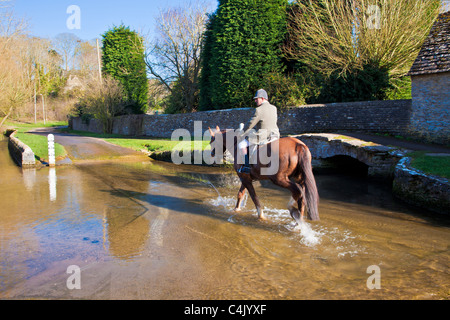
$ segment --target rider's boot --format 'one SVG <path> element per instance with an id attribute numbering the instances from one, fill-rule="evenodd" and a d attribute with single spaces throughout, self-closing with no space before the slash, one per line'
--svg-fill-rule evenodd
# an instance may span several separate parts
<path id="1" fill-rule="evenodd" d="M 245 173 L 250 174 L 251 170 L 251 168 L 249 162 L 249 157 L 248 153 L 246 154 L 245 155 L 245 164 L 240 167 L 242 168 L 239 168 L 238 173 Z"/>

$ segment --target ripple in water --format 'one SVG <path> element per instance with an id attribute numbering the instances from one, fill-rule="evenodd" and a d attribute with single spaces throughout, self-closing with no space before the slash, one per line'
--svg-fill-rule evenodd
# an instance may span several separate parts
<path id="1" fill-rule="evenodd" d="M 321 239 L 323 235 L 323 233 L 319 231 L 313 230 L 312 226 L 305 221 L 299 225 L 295 223 L 292 219 L 288 210 L 284 209 L 278 209 L 264 207 L 264 212 L 266 213 L 270 220 L 284 225 L 286 229 L 292 232 L 300 233 L 301 238 L 300 242 L 304 245 L 309 247 L 313 247 L 321 243 Z M 222 207 L 230 211 L 233 211 L 236 201 L 236 199 L 232 197 L 223 197 L 219 195 L 217 198 L 210 199 L 209 203 L 215 207 Z M 247 199 L 247 194 L 246 194 L 241 207 L 245 208 L 246 203 Z M 230 217 L 229 222 L 235 222 L 235 220 Z M 258 214 L 257 213 L 256 209 L 253 209 L 254 214 Z"/>
<path id="2" fill-rule="evenodd" d="M 322 245 L 336 253 L 338 258 L 353 257 L 362 253 L 367 253 L 366 250 L 355 242 L 356 238 L 350 231 L 337 228 L 330 229 L 321 225 L 313 225 L 304 220 L 302 224 L 297 224 L 290 215 L 289 210 L 266 207 L 263 209 L 270 221 L 283 227 L 292 234 L 298 234 L 299 242 L 303 245 L 312 248 Z M 209 204 L 215 207 L 223 207 L 226 211 L 233 212 L 236 201 L 235 197 L 224 197 L 220 196 L 208 200 Z M 239 219 L 239 213 L 233 214 L 227 220 L 232 223 L 246 223 Z M 256 217 L 257 213 L 256 208 L 249 211 Z M 244 208 L 247 200 L 247 194 L 242 203 L 242 208 Z"/>
<path id="3" fill-rule="evenodd" d="M 308 222 L 304 221 L 298 225 L 295 221 L 293 221 L 290 215 L 289 210 L 285 209 L 275 209 L 266 207 L 264 210 L 270 219 L 281 224 L 285 226 L 286 229 L 292 232 L 300 233 L 301 238 L 300 242 L 305 245 L 309 247 L 313 247 L 321 243 L 321 239 L 324 233 L 319 231 L 314 230 L 312 226 Z"/>
<path id="4" fill-rule="evenodd" d="M 228 210 L 232 210 L 234 207 L 236 201 L 234 198 L 230 197 L 225 197 L 219 196 L 216 198 L 210 199 L 209 202 L 212 205 L 216 207 L 223 207 Z"/>

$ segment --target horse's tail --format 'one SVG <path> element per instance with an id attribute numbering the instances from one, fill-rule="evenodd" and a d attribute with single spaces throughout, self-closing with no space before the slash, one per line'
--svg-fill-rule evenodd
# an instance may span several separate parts
<path id="1" fill-rule="evenodd" d="M 308 218 L 311 220 L 320 220 L 319 217 L 318 207 L 319 201 L 319 196 L 314 175 L 313 174 L 311 162 L 311 154 L 308 148 L 305 145 L 299 153 L 299 165 L 303 174 L 304 187 L 305 191 L 304 194 L 302 194 L 305 200 L 308 214 Z M 299 189 L 303 191 L 303 187 Z"/>

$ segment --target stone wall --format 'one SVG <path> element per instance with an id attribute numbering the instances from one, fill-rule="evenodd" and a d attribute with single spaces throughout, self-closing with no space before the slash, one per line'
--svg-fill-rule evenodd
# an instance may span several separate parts
<path id="1" fill-rule="evenodd" d="M 34 167 L 36 164 L 35 156 L 33 152 L 30 147 L 25 144 L 18 139 L 14 137 L 14 132 L 9 137 L 8 148 L 12 157 L 18 165 L 24 168 L 30 167 Z"/>
<path id="2" fill-rule="evenodd" d="M 303 106 L 295 108 L 291 108 L 284 114 L 279 117 L 280 130 L 286 134 L 295 134 L 301 132 L 317 133 L 322 132 L 356 131 L 363 132 L 378 132 L 396 134 L 406 134 L 411 112 L 411 100 L 392 100 L 388 101 L 371 101 L 347 103 L 337 103 Z"/>
<path id="3" fill-rule="evenodd" d="M 450 214 L 450 183 L 448 179 L 443 178 L 426 174 L 410 166 L 411 159 L 408 157 L 403 157 L 398 163 L 395 169 L 395 175 L 393 183 L 393 191 L 395 195 L 406 202 L 426 209 L 444 214 Z"/>
<path id="4" fill-rule="evenodd" d="M 450 78 L 450 72 L 443 72 L 434 74 L 412 76 L 412 106 L 411 121 L 409 130 L 411 135 L 418 137 L 430 142 L 434 142 L 442 144 L 450 144 Z"/>
<path id="5" fill-rule="evenodd" d="M 102 133 L 102 128 L 101 124 L 98 120 L 94 119 L 91 119 L 85 120 L 81 117 L 72 117 L 70 118 L 69 119 L 69 127 L 73 129 L 74 130 L 91 132 L 98 133 Z"/>
<path id="6" fill-rule="evenodd" d="M 407 135 L 411 110 L 411 100 L 393 100 L 391 101 L 372 101 L 348 103 L 337 103 L 314 105 L 309 105 L 289 108 L 284 112 L 279 112 L 278 124 L 282 135 L 306 133 L 350 131 L 371 132 L 379 132 L 403 135 Z M 222 128 L 238 128 L 241 122 L 247 123 L 254 111 L 253 107 L 242 109 L 233 109 L 170 115 L 130 115 L 114 118 L 113 133 L 128 135 L 170 138 L 174 130 L 180 128 L 188 129 L 193 134 L 195 121 L 201 121 L 203 132 L 212 127 L 218 125 Z M 84 131 L 101 132 L 101 126 L 96 119 L 92 119 L 87 123 L 83 123 L 82 118 L 73 118 L 70 122 L 71 129 Z"/>

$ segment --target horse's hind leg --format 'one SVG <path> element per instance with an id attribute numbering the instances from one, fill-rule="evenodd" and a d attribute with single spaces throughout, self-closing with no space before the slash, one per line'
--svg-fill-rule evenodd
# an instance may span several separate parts
<path id="1" fill-rule="evenodd" d="M 286 188 L 290 190 L 292 195 L 291 199 L 288 204 L 288 209 L 293 219 L 299 224 L 303 220 L 303 216 L 304 210 L 303 199 L 301 191 L 296 183 L 293 182 L 286 178 L 287 179 L 274 180 L 273 182 L 281 187 Z M 299 210 L 300 207 L 300 212 Z"/>
<path id="2" fill-rule="evenodd" d="M 239 212 L 241 211 L 241 207 L 242 201 L 245 195 L 246 191 L 246 186 L 245 188 L 244 184 L 241 184 L 241 186 L 237 196 L 237 202 L 234 210 L 235 212 Z"/>
<path id="3" fill-rule="evenodd" d="M 303 222 L 304 220 L 304 215 L 306 206 L 305 199 L 304 194 L 305 196 L 305 190 L 303 186 L 299 186 L 299 188 L 301 192 L 300 196 L 297 203 L 300 213 L 300 221 Z"/>
<path id="4" fill-rule="evenodd" d="M 297 201 L 296 201 L 292 196 L 288 204 L 288 209 L 290 213 L 292 218 L 298 223 L 300 223 L 304 221 L 304 217 L 305 207 L 303 199 L 303 198 L 300 194 Z"/>
<path id="5" fill-rule="evenodd" d="M 292 196 L 288 204 L 288 209 L 293 219 L 297 221 L 299 220 L 299 212 L 297 207 L 297 202 Z"/>

